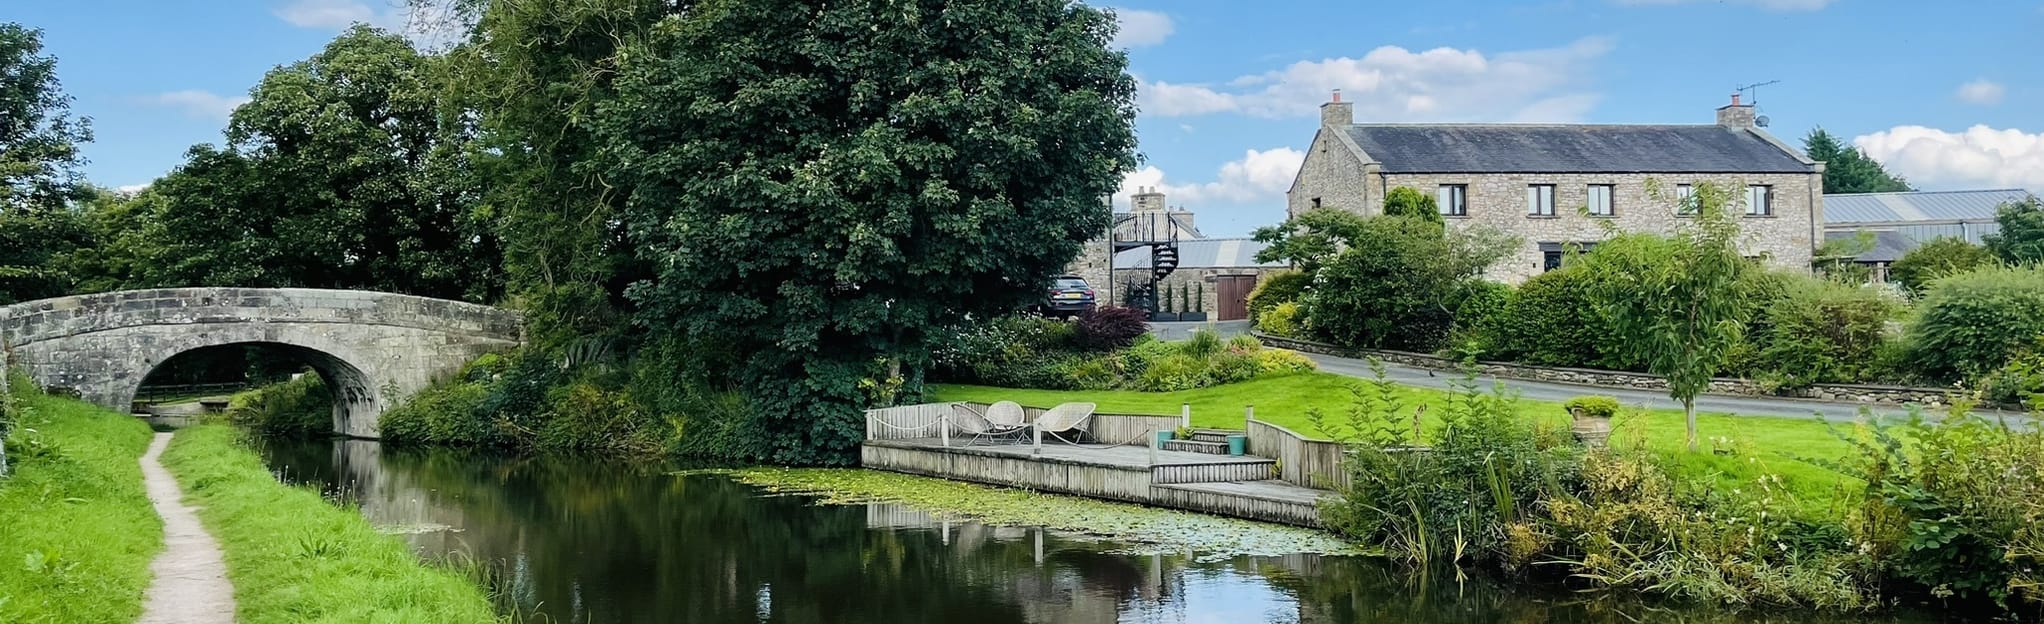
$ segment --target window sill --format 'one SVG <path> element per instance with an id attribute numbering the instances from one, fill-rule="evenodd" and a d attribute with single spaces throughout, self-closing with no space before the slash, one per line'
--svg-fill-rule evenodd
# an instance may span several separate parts
<path id="1" fill-rule="evenodd" d="M 1605 215 L 1591 214 L 1587 216 L 1593 219 L 1615 219 L 1619 216 L 1614 214 Z"/>
<path id="2" fill-rule="evenodd" d="M 1771 219 L 1779 217 L 1774 214 L 1746 214 L 1741 216 L 1742 218 L 1753 219 Z"/>
<path id="3" fill-rule="evenodd" d="M 1445 214 L 1441 216 L 1445 219 L 1449 219 L 1454 220 L 1456 219 L 1465 220 L 1470 218 L 1470 216 L 1466 214 L 1457 215 Z"/>
<path id="4" fill-rule="evenodd" d="M 1542 215 L 1530 214 L 1525 217 L 1531 219 L 1554 219 L 1558 218 L 1558 215 Z"/>

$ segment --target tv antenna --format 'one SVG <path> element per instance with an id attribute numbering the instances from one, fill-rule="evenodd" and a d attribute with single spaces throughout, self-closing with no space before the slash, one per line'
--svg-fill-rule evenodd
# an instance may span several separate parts
<path id="1" fill-rule="evenodd" d="M 1758 101 L 1757 92 L 1758 87 L 1780 84 L 1781 80 L 1771 80 L 1769 81 L 1757 83 L 1736 87 L 1735 91 L 1751 95 L 1750 100 L 1753 105 L 1757 105 Z"/>

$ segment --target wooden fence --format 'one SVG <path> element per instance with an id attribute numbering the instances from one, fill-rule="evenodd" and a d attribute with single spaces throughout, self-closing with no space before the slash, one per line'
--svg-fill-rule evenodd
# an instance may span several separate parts
<path id="1" fill-rule="evenodd" d="M 927 438 L 940 437 L 940 422 L 950 417 L 953 403 L 931 403 L 867 410 L 866 439 L 873 440 Z M 1092 440 L 1108 444 L 1149 443 L 1155 432 L 1174 430 L 1180 426 L 1181 418 L 1173 416 L 1107 414 L 1094 414 L 1087 424 Z M 1024 407 L 1025 421 L 1032 422 L 1048 410 L 1044 408 Z M 983 413 L 988 407 L 985 403 L 966 403 Z M 959 435 L 955 426 L 952 435 Z"/>
<path id="2" fill-rule="evenodd" d="M 1247 422 L 1248 451 L 1254 455 L 1278 459 L 1279 479 L 1296 485 L 1325 489 L 1345 490 L 1350 484 L 1350 478 L 1345 467 L 1346 451 L 1342 444 L 1331 441 L 1309 439 L 1281 426 L 1252 419 Z"/>

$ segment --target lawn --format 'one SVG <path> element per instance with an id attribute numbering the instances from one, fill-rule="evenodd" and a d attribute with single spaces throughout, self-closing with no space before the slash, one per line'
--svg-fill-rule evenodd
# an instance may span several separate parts
<path id="1" fill-rule="evenodd" d="M 13 474 L 0 480 L 0 622 L 123 622 L 136 620 L 149 578 L 148 564 L 162 545 L 162 527 L 145 494 L 138 460 L 151 442 L 152 430 L 140 420 L 77 401 L 24 392 L 20 398 L 28 409 L 7 443 Z"/>
<path id="2" fill-rule="evenodd" d="M 482 587 L 456 571 L 421 562 L 400 539 L 380 533 L 356 511 L 331 504 L 312 489 L 284 485 L 273 478 L 258 456 L 243 445 L 240 430 L 216 423 L 179 431 L 163 460 L 176 476 L 210 532 L 221 542 L 237 596 L 237 620 L 246 623 L 345 622 L 462 623 L 499 621 Z"/>
<path id="3" fill-rule="evenodd" d="M 1698 426 L 1705 450 L 1696 454 L 1685 451 L 1685 423 L 1681 411 L 1631 408 L 1616 421 L 1613 443 L 1642 442 L 1657 453 L 1675 476 L 1712 483 L 1721 488 L 1751 488 L 1765 475 L 1779 476 L 1792 499 L 1790 506 L 1807 516 L 1836 515 L 1841 493 L 1857 485 L 1852 479 L 1805 460 L 1834 460 L 1851 448 L 1816 420 L 1700 413 Z M 1318 407 L 1331 418 L 1340 418 L 1354 398 L 1350 389 L 1362 381 L 1355 378 L 1316 372 L 1270 378 L 1187 391 L 1168 392 L 1040 390 L 945 384 L 932 387 L 932 400 L 990 402 L 1008 399 L 1032 407 L 1048 407 L 1065 402 L 1094 402 L 1102 413 L 1178 415 L 1182 404 L 1190 404 L 1194 427 L 1242 429 L 1245 407 L 1254 405 L 1257 418 L 1311 437 L 1326 437 L 1306 417 L 1307 410 Z M 1567 414 L 1559 404 L 1518 399 L 1520 412 L 1552 426 L 1566 426 Z M 1421 405 L 1440 406 L 1448 401 L 1448 393 L 1433 389 L 1399 386 L 1398 395 L 1407 411 Z M 1424 425 L 1438 426 L 1438 418 L 1427 416 Z M 1726 454 L 1712 452 L 1712 446 L 1722 447 Z"/>

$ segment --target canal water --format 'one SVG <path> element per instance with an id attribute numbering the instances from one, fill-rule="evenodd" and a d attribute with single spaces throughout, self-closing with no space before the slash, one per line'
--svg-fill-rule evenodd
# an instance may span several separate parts
<path id="1" fill-rule="evenodd" d="M 1208 553 L 1151 553 L 1127 544 L 1032 528 L 946 522 L 898 505 L 823 506 L 806 497 L 769 494 L 716 475 L 674 476 L 664 469 L 580 458 L 495 456 L 460 452 L 395 450 L 367 441 L 264 442 L 262 451 L 273 472 L 290 482 L 310 485 L 357 506 L 373 523 L 403 537 L 425 558 L 480 562 L 489 569 L 500 608 L 534 621 L 585 623 L 996 624 L 1019 623 L 1299 623 L 1770 622 L 1804 624 L 1839 622 L 1937 622 L 1933 615 L 1841 617 L 1683 609 L 1572 594 L 1509 590 L 1478 579 L 1418 578 L 1375 559 L 1326 556 L 1220 556 Z"/>

